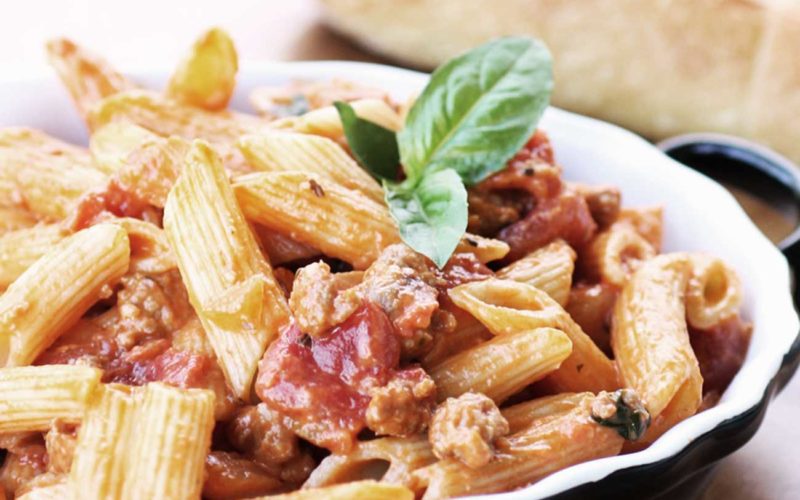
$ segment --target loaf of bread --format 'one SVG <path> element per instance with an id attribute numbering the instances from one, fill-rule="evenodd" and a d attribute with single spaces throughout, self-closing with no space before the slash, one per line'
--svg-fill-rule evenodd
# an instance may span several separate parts
<path id="1" fill-rule="evenodd" d="M 553 102 L 556 106 L 617 123 L 653 140 L 686 132 L 715 131 L 744 136 L 768 145 L 800 162 L 800 104 L 800 3 L 795 0 L 338 0 L 322 0 L 329 24 L 369 49 L 409 65 L 429 70 L 448 58 L 496 36 L 526 34 L 542 39 L 553 53 L 556 83 Z"/>

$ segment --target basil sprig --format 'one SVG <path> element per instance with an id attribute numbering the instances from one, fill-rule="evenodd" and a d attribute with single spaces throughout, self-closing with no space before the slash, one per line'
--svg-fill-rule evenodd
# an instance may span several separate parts
<path id="1" fill-rule="evenodd" d="M 451 60 L 437 69 L 409 112 L 404 129 L 396 135 L 397 148 L 393 149 L 385 129 L 355 116 L 350 106 L 336 103 L 349 145 L 360 164 L 383 181 L 387 203 L 405 242 L 417 251 L 429 257 L 440 267 L 444 266 L 466 230 L 468 212 L 465 186 L 473 185 L 502 169 L 531 136 L 548 104 L 553 85 L 551 56 L 545 46 L 537 40 L 521 37 L 509 37 L 492 41 Z M 402 164 L 406 179 L 395 183 L 397 164 Z"/>

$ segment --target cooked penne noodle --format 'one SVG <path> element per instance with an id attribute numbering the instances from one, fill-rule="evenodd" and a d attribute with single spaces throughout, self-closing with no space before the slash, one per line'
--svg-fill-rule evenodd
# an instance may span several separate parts
<path id="1" fill-rule="evenodd" d="M 11 206 L 3 206 L 3 189 L 0 185 L 0 235 L 13 231 L 31 227 L 37 224 L 37 220 L 29 211 L 22 208 Z M 16 190 L 12 186 L 11 191 Z"/>
<path id="2" fill-rule="evenodd" d="M 438 335 L 434 336 L 431 348 L 425 355 L 421 363 L 424 367 L 429 368 L 439 363 L 445 359 L 459 352 L 463 351 L 490 339 L 492 336 L 483 324 L 478 321 L 472 316 L 464 311 L 456 308 L 453 312 L 455 316 L 457 323 L 455 330 L 446 334 Z"/>
<path id="3" fill-rule="evenodd" d="M 230 386 L 239 398 L 249 401 L 252 381 L 259 361 L 266 347 L 278 334 L 279 329 L 289 321 L 288 304 L 235 199 L 219 158 L 205 142 L 196 141 L 189 152 L 184 170 L 168 198 L 164 215 L 164 227 L 194 308 L 199 316 Z"/>
<path id="4" fill-rule="evenodd" d="M 692 270 L 686 292 L 686 317 L 691 326 L 698 329 L 709 329 L 738 313 L 743 300 L 743 294 L 741 282 L 736 272 L 720 259 L 702 254 L 693 254 L 690 259 Z"/>
<path id="5" fill-rule="evenodd" d="M 437 385 L 437 398 L 441 401 L 449 397 L 457 397 L 468 391 L 481 392 L 499 404 L 509 397 L 534 382 L 557 370 L 572 351 L 572 343 L 566 334 L 553 328 L 523 328 L 495 337 L 466 351 L 461 352 L 429 368 L 429 373 Z"/>
<path id="6" fill-rule="evenodd" d="M 225 161 L 226 167 L 239 171 L 249 170 L 243 163 L 233 145 L 240 136 L 265 130 L 266 124 L 257 118 L 228 111 L 212 112 L 186 105 L 165 97 L 149 92 L 136 90 L 124 92 L 105 98 L 94 107 L 88 117 L 89 128 L 94 131 L 110 123 L 123 121 L 135 124 L 163 137 L 178 136 L 188 139 L 202 139 L 214 144 Z"/>
<path id="7" fill-rule="evenodd" d="M 524 330 L 547 327 L 558 329 L 567 335 L 572 344 L 572 352 L 559 368 L 547 378 L 548 385 L 558 392 L 574 392 L 612 390 L 617 387 L 616 372 L 613 364 L 572 319 L 557 302 L 544 292 L 530 285 L 508 280 L 490 279 L 461 285 L 449 291 L 450 298 L 460 307 L 466 310 L 484 324 L 493 335 L 502 336 Z"/>
<path id="8" fill-rule="evenodd" d="M 570 290 L 570 297 L 566 309 L 570 316 L 605 354 L 611 355 L 610 332 L 612 313 L 619 291 L 616 286 L 605 283 L 597 283 L 591 284 L 579 283 Z"/>
<path id="9" fill-rule="evenodd" d="M 236 179 L 234 187 L 239 204 L 248 219 L 304 244 L 320 249 L 324 254 L 344 260 L 357 269 L 366 269 L 378 256 L 383 248 L 399 241 L 399 233 L 385 205 L 379 204 L 358 192 L 350 190 L 336 183 L 301 172 L 261 172 L 246 175 Z"/>
<path id="10" fill-rule="evenodd" d="M 564 240 L 557 240 L 504 267 L 497 271 L 496 276 L 500 278 L 527 283 L 545 292 L 563 307 L 567 304 L 572 283 L 572 277 L 575 266 L 576 253 Z"/>
<path id="11" fill-rule="evenodd" d="M 582 266 L 587 277 L 619 287 L 623 287 L 632 273 L 645 261 L 654 257 L 656 252 L 652 245 L 643 237 L 627 224 L 615 224 L 608 229 L 597 235 L 587 246 L 582 256 Z"/>
<path id="12" fill-rule="evenodd" d="M 378 472 L 377 477 L 372 477 L 385 483 L 409 485 L 413 471 L 433 463 L 437 460 L 432 451 L 426 435 L 420 435 L 407 438 L 383 438 L 358 442 L 352 451 L 345 455 L 331 454 L 323 460 L 304 484 L 304 488 L 318 488 L 371 477 L 372 472 Z M 389 463 L 388 470 L 370 471 L 367 466 L 376 463 Z"/>
<path id="13" fill-rule="evenodd" d="M 100 499 L 105 498 L 122 498 L 128 465 L 126 459 L 138 438 L 133 432 L 136 421 L 137 399 L 141 400 L 143 390 L 122 384 L 109 384 L 98 387 L 89 404 L 80 429 L 68 481 L 70 498 Z"/>
<path id="14" fill-rule="evenodd" d="M 200 36 L 185 59 L 181 61 L 168 82 L 167 95 L 183 103 L 212 111 L 224 109 L 232 96 L 236 82 L 236 75 L 238 68 L 238 57 L 232 40 L 224 30 L 217 28 L 212 28 Z"/>
<path id="15" fill-rule="evenodd" d="M 688 254 L 665 254 L 646 262 L 633 276 L 623 289 L 615 305 L 611 341 L 617 364 L 624 386 L 633 388 L 640 396 L 655 421 L 686 384 L 693 385 L 699 375 L 698 363 L 689 341 L 684 303 L 686 286 L 690 271 L 690 260 Z M 694 413 L 701 402 L 702 394 L 698 390 L 689 397 L 681 398 L 682 408 L 672 408 L 674 413 L 682 415 Z"/>
<path id="16" fill-rule="evenodd" d="M 286 494 L 258 497 L 253 500 L 315 500 L 319 499 L 332 500 L 414 500 L 414 495 L 411 490 L 403 486 L 378 482 L 369 480 L 365 480 L 323 488 L 305 489 Z"/>
<path id="17" fill-rule="evenodd" d="M 56 418 L 66 423 L 79 423 L 83 417 L 87 402 L 100 380 L 102 372 L 96 368 L 74 365 L 47 365 L 4 368 L 0 368 L 0 434 L 5 433 L 27 431 L 46 431 Z"/>
<path id="18" fill-rule="evenodd" d="M 585 401 L 595 396 L 589 392 L 582 393 L 564 393 L 542 397 L 507 407 L 501 410 L 503 416 L 508 422 L 510 435 L 530 427 L 537 419 L 562 415 L 574 410 Z"/>
<path id="19" fill-rule="evenodd" d="M 486 263 L 502 259 L 509 253 L 510 249 L 508 244 L 498 239 L 482 237 L 471 233 L 466 233 L 457 246 L 455 252 L 458 253 L 473 253 L 480 262 Z"/>
<path id="20" fill-rule="evenodd" d="M 663 208 L 659 206 L 653 206 L 649 207 L 621 208 L 616 224 L 628 224 L 639 234 L 650 243 L 657 253 L 661 251 L 663 231 Z"/>
<path id="21" fill-rule="evenodd" d="M 262 134 L 245 136 L 236 143 L 248 162 L 257 169 L 271 172 L 284 171 L 300 171 L 330 179 L 349 189 L 358 191 L 379 203 L 384 203 L 384 193 L 380 185 L 348 155 L 340 145 L 326 137 L 294 133 L 273 132 Z"/>
<path id="22" fill-rule="evenodd" d="M 154 224 L 140 219 L 124 217 L 109 219 L 108 222 L 121 226 L 128 234 L 130 245 L 130 271 L 148 274 L 159 274 L 176 268 L 177 264 L 173 253 L 170 247 L 165 231 Z"/>
<path id="23" fill-rule="evenodd" d="M 180 499 L 198 499 L 202 489 L 205 458 L 209 451 L 214 423 L 214 393 L 208 390 L 194 389 L 182 390 L 159 383 L 152 383 L 147 385 L 143 395 L 141 405 L 137 410 L 132 431 L 132 448 L 128 450 L 126 460 L 125 483 L 121 500 L 131 500 L 149 498 Z"/>
<path id="24" fill-rule="evenodd" d="M 9 232 L 0 235 L 0 290 L 5 289 L 38 259 L 50 251 L 54 245 L 63 240 L 69 233 L 61 224 L 41 224 L 32 227 Z"/>
<path id="25" fill-rule="evenodd" d="M 435 499 L 512 490 L 533 483 L 554 472 L 576 464 L 599 458 L 616 455 L 620 452 L 624 440 L 615 430 L 601 425 L 594 421 L 588 408 L 588 400 L 578 405 L 574 410 L 534 420 L 529 426 L 507 437 L 497 440 L 495 459 L 483 466 L 473 470 L 455 459 L 443 460 L 412 473 L 417 482 L 411 486 L 418 493 L 424 490 L 423 499 Z"/>
<path id="26" fill-rule="evenodd" d="M 12 197 L 4 204 L 24 207 L 37 217 L 54 221 L 62 219 L 67 216 L 79 198 L 88 191 L 103 188 L 107 180 L 107 176 L 95 168 L 87 152 L 80 148 L 68 144 L 31 129 L 14 127 L 0 130 L 0 183 L 12 190 L 3 197 Z"/>
<path id="27" fill-rule="evenodd" d="M 148 142 L 158 141 L 161 137 L 146 129 L 132 123 L 121 121 L 119 122 L 112 122 L 100 128 L 92 133 L 89 143 L 89 148 L 93 162 L 97 167 L 110 174 L 119 171 L 126 163 L 131 153 Z"/>
<path id="28" fill-rule="evenodd" d="M 38 486 L 33 488 L 21 495 L 16 497 L 16 500 L 62 500 L 66 498 L 69 493 L 68 487 L 65 481 L 61 481 L 45 486 Z M 3 498 L 1 490 L 0 492 L 0 498 Z"/>
<path id="29" fill-rule="evenodd" d="M 342 144 L 346 143 L 344 136 L 343 127 L 337 111 L 333 106 L 327 106 L 306 113 L 297 117 L 289 117 L 272 122 L 272 126 L 282 129 L 287 129 L 306 134 L 320 135 L 334 140 Z M 397 112 L 388 105 L 383 99 L 361 99 L 350 103 L 358 116 L 393 131 L 398 131 L 402 127 L 402 123 Z"/>
<path id="30" fill-rule="evenodd" d="M 81 116 L 86 118 L 91 108 L 99 101 L 104 98 L 122 91 L 135 88 L 134 84 L 110 67 L 108 63 L 67 39 L 60 38 L 49 41 L 47 45 L 47 50 L 49 62 L 55 69 L 72 98 Z"/>
<path id="31" fill-rule="evenodd" d="M 643 437 L 635 441 L 626 441 L 623 447 L 624 452 L 638 451 L 645 448 L 674 426 L 698 412 L 703 398 L 702 390 L 703 380 L 699 370 L 692 370 L 690 375 L 677 391 L 666 407 L 658 416 L 653 418 L 651 425 Z"/>
<path id="32" fill-rule="evenodd" d="M 7 290 L 0 298 L 0 366 L 17 366 L 29 364 L 60 335 L 76 322 L 104 293 L 103 289 L 114 283 L 128 270 L 130 249 L 128 236 L 122 228 L 111 224 L 99 224 L 74 234 L 59 244 L 29 267 Z"/>

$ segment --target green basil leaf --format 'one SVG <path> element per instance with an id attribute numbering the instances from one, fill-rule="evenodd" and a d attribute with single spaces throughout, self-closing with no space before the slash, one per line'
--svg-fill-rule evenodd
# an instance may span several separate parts
<path id="1" fill-rule="evenodd" d="M 334 103 L 340 117 L 348 144 L 352 152 L 362 166 L 375 177 L 381 179 L 396 180 L 400 162 L 396 134 L 392 131 L 372 122 L 358 117 L 350 104 L 338 101 Z"/>
<path id="2" fill-rule="evenodd" d="M 530 38 L 512 37 L 499 39 L 481 46 L 447 62 L 432 74 L 430 81 L 410 111 L 404 128 L 398 135 L 401 161 L 409 178 L 417 178 L 425 171 L 451 168 L 457 171 L 466 185 L 472 185 L 503 168 L 506 163 L 529 139 L 548 104 L 553 84 L 551 55 L 541 42 Z"/>
<path id="3" fill-rule="evenodd" d="M 387 203 L 394 218 L 398 225 L 403 241 L 416 251 L 427 256 L 440 268 L 444 266 L 455 249 L 466 229 L 468 212 L 466 190 L 458 174 L 451 168 L 427 174 L 415 183 L 408 181 L 402 183 L 384 182 Z"/>

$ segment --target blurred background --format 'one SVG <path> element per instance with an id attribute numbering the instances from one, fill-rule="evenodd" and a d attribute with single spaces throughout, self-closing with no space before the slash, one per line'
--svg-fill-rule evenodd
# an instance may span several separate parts
<path id="1" fill-rule="evenodd" d="M 554 52 L 556 79 L 555 105 L 620 124 L 652 140 L 695 131 L 717 131 L 747 137 L 773 148 L 795 161 L 800 161 L 800 127 L 793 122 L 800 113 L 800 4 L 790 0 L 300 0 L 175 1 L 29 0 L 5 6 L 0 17 L 0 65 L 3 77 L 50 73 L 44 54 L 44 41 L 55 36 L 66 36 L 98 52 L 120 68 L 174 64 L 202 31 L 213 25 L 226 29 L 235 39 L 242 67 L 250 60 L 291 60 L 342 59 L 387 63 L 426 70 L 452 55 L 494 36 L 526 33 L 542 38 Z M 794 445 L 800 438 L 796 422 L 800 400 L 800 381 L 796 380 L 772 406 L 759 433 L 744 448 L 718 466 L 704 498 L 759 499 L 800 498 L 800 453 Z M 740 199 L 756 221 L 775 241 L 789 232 L 797 221 L 793 206 L 778 207 L 769 193 L 757 199 L 739 192 Z"/>

